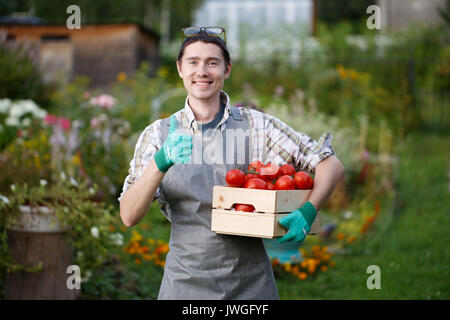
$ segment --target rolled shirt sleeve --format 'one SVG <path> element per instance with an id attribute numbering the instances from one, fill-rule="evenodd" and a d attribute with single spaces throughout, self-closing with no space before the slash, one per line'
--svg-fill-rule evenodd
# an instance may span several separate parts
<path id="1" fill-rule="evenodd" d="M 248 110 L 247 116 L 250 117 L 250 121 L 252 128 L 258 134 L 254 134 L 254 145 L 253 150 L 254 160 L 260 160 L 265 163 L 270 162 L 274 162 L 280 165 L 287 163 L 293 164 L 297 170 L 307 171 L 312 174 L 315 174 L 315 169 L 320 162 L 331 155 L 335 155 L 335 151 L 331 145 L 332 137 L 331 133 L 324 133 L 317 141 L 306 134 L 295 130 L 285 123 L 274 116 L 253 110 Z"/>
<path id="2" fill-rule="evenodd" d="M 129 174 L 125 179 L 121 193 L 118 199 L 119 203 L 123 196 L 130 186 L 136 182 L 150 163 L 156 152 L 160 149 L 162 145 L 160 128 L 161 124 L 161 120 L 157 120 L 145 128 L 139 137 L 135 147 L 134 156 L 130 163 Z M 160 187 L 157 187 L 153 201 L 160 196 Z"/>

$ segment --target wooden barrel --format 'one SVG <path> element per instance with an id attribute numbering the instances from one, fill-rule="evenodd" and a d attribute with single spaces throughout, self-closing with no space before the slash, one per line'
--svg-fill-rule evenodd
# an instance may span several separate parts
<path id="1" fill-rule="evenodd" d="M 67 267 L 73 264 L 73 251 L 68 239 L 67 231 L 61 227 L 53 211 L 46 207 L 38 207 L 20 206 L 20 216 L 17 223 L 8 225 L 8 244 L 12 257 L 19 263 L 28 266 L 34 266 L 41 262 L 42 270 L 32 273 L 20 271 L 8 274 L 6 278 L 5 299 L 49 300 L 69 300 L 78 299 L 81 290 L 68 288 L 67 281 L 72 274 L 66 274 Z"/>

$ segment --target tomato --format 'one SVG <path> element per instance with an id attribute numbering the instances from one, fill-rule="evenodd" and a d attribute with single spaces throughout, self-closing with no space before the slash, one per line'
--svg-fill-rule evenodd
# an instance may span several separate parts
<path id="1" fill-rule="evenodd" d="M 307 189 L 311 189 L 313 186 L 314 181 L 313 180 L 306 171 L 297 171 L 299 172 L 295 173 L 294 177 L 296 189 L 300 189 L 303 190 Z"/>
<path id="2" fill-rule="evenodd" d="M 268 180 L 267 185 L 268 189 L 271 190 L 276 190 L 275 185 L 273 182 L 269 181 Z"/>
<path id="3" fill-rule="evenodd" d="M 232 169 L 227 172 L 225 179 L 229 187 L 241 187 L 245 184 L 246 178 L 245 173 L 238 169 Z"/>
<path id="4" fill-rule="evenodd" d="M 263 179 L 257 178 L 249 178 L 245 183 L 244 188 L 257 189 L 267 189 L 267 183 Z"/>
<path id="5" fill-rule="evenodd" d="M 259 169 L 262 176 L 265 176 L 266 180 L 272 180 L 277 179 L 280 175 L 280 167 L 275 163 L 270 163 L 270 162 Z"/>
<path id="6" fill-rule="evenodd" d="M 281 174 L 280 174 L 281 176 L 286 175 L 293 176 L 296 172 L 295 167 L 291 164 L 285 164 L 280 167 Z"/>
<path id="7" fill-rule="evenodd" d="M 283 175 L 276 180 L 275 185 L 275 189 L 278 190 L 294 190 L 296 185 L 294 179 L 289 175 Z"/>
<path id="8" fill-rule="evenodd" d="M 249 164 L 248 171 L 253 172 L 251 171 L 259 173 L 260 172 L 260 168 L 264 165 L 263 164 L 261 161 L 257 160 L 258 161 L 254 161 Z"/>
<path id="9" fill-rule="evenodd" d="M 235 204 L 234 207 L 236 211 L 253 212 L 255 209 L 253 205 L 245 204 Z"/>
<path id="10" fill-rule="evenodd" d="M 264 177 L 259 174 L 253 173 L 247 173 L 247 176 L 246 174 L 245 179 L 246 181 L 252 178 L 258 178 L 264 180 L 265 180 Z"/>

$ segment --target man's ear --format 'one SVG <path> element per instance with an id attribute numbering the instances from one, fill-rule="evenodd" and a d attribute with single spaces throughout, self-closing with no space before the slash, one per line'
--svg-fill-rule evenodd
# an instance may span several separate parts
<path id="1" fill-rule="evenodd" d="M 176 64 L 177 68 L 180 78 L 183 78 L 181 70 L 181 65 L 179 61 L 177 59 Z"/>
<path id="2" fill-rule="evenodd" d="M 230 61 L 227 67 L 226 66 L 225 75 L 225 79 L 229 78 L 231 71 L 232 67 L 232 63 Z"/>

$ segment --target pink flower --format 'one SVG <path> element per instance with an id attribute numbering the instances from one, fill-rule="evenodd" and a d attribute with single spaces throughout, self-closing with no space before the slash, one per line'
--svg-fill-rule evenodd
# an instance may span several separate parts
<path id="1" fill-rule="evenodd" d="M 70 119 L 62 117 L 61 117 L 59 118 L 58 119 L 58 125 L 65 131 L 69 131 L 71 126 L 71 124 Z"/>
<path id="2" fill-rule="evenodd" d="M 44 119 L 44 123 L 48 125 L 51 125 L 56 123 L 57 117 L 53 115 L 49 114 L 47 114 Z"/>
<path id="3" fill-rule="evenodd" d="M 93 128 L 97 127 L 99 123 L 100 122 L 98 118 L 95 117 L 91 119 L 90 122 L 90 126 Z"/>
<path id="4" fill-rule="evenodd" d="M 90 92 L 89 91 L 85 91 L 83 95 L 84 99 L 89 99 L 90 97 Z"/>
<path id="5" fill-rule="evenodd" d="M 116 99 L 113 97 L 107 94 L 101 94 L 100 96 L 94 97 L 90 99 L 90 104 L 94 106 L 99 106 L 97 107 L 103 108 L 108 110 L 112 108 L 116 103 Z"/>
<path id="6" fill-rule="evenodd" d="M 283 86 L 279 85 L 275 88 L 275 91 L 276 95 L 282 95 L 284 93 L 284 89 Z"/>

